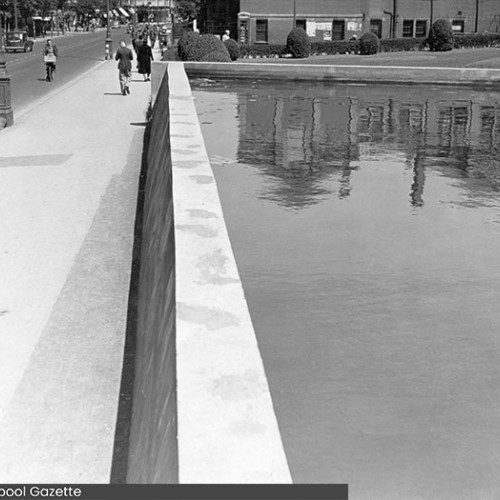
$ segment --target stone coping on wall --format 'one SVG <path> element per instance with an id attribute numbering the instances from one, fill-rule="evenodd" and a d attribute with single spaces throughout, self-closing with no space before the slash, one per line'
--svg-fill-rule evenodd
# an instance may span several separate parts
<path id="1" fill-rule="evenodd" d="M 215 180 L 206 151 L 191 89 L 182 63 L 168 63 L 171 154 L 172 161 L 176 267 L 176 307 L 179 479 L 180 483 L 291 483 L 291 478 L 256 337 L 226 227 Z M 153 89 L 159 77 L 157 66 L 153 71 Z"/>
<path id="2" fill-rule="evenodd" d="M 185 62 L 153 62 L 153 100 L 168 64 L 184 65 L 186 73 L 190 78 L 276 80 L 316 81 L 364 84 L 374 83 L 391 84 L 420 84 L 474 86 L 494 88 L 500 88 L 500 69 L 478 68 L 450 68 L 428 67 L 382 66 L 306 64 L 254 63 L 237 62 L 237 64 L 219 63 Z"/>
<path id="3" fill-rule="evenodd" d="M 419 67 L 385 66 L 341 65 L 290 64 L 268 63 L 264 64 L 239 62 L 237 64 L 219 63 L 185 62 L 184 66 L 188 77 L 193 78 L 276 80 L 281 79 L 303 81 L 326 81 L 352 83 L 389 83 L 422 84 L 471 85 L 500 86 L 500 70 L 483 68 L 453 68 Z"/>

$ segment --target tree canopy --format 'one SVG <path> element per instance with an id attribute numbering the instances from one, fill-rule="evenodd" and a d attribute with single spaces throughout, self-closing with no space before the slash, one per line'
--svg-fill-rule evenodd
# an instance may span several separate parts
<path id="1" fill-rule="evenodd" d="M 185 21 L 190 21 L 198 17 L 199 12 L 201 7 L 201 0 L 176 0 L 176 13 L 178 18 Z"/>

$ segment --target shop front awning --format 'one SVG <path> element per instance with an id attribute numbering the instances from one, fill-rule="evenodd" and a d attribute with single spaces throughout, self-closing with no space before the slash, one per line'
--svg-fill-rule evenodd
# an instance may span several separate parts
<path id="1" fill-rule="evenodd" d="M 119 12 L 124 16 L 127 17 L 129 17 L 129 15 L 127 11 L 121 7 L 118 7 Z"/>

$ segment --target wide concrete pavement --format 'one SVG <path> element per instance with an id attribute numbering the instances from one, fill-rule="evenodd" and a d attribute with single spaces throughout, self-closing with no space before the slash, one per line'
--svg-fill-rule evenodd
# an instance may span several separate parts
<path id="1" fill-rule="evenodd" d="M 0 482 L 105 483 L 109 481 L 121 372 L 137 192 L 146 112 L 150 97 L 150 84 L 134 73 L 130 96 L 121 96 L 115 60 L 98 64 L 89 72 L 15 114 L 15 125 L 0 132 L 0 386 Z"/>

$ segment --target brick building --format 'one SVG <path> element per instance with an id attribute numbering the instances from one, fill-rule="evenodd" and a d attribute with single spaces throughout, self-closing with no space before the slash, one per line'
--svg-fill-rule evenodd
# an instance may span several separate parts
<path id="1" fill-rule="evenodd" d="M 160 23 L 171 22 L 173 12 L 175 8 L 175 0 L 128 0 L 122 3 L 133 12 L 137 13 L 137 22 L 148 22 Z"/>
<path id="2" fill-rule="evenodd" d="M 229 28 L 232 38 L 236 38 L 238 23 L 238 15 L 240 11 L 240 0 L 206 0 L 202 3 L 198 26 L 202 33 L 211 33 L 221 35 Z"/>
<path id="3" fill-rule="evenodd" d="M 367 31 L 374 31 L 380 38 L 394 37 L 425 37 L 432 22 L 439 18 L 449 19 L 457 33 L 487 32 L 500 32 L 500 0 L 206 0 L 201 16 L 200 26 L 203 32 L 218 33 L 230 28 L 233 36 L 243 43 L 284 43 L 289 32 L 295 24 L 304 28 L 314 41 L 338 40 L 349 39 L 353 34 L 358 36 Z"/>

